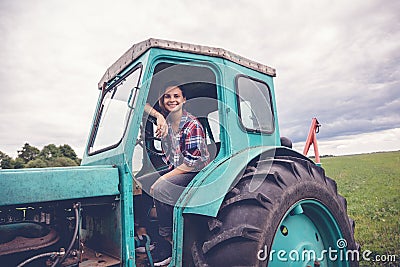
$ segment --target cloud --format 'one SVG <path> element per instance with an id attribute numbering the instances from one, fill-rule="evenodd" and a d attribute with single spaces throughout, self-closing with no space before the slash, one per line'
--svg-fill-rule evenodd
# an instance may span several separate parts
<path id="1" fill-rule="evenodd" d="M 292 137 L 296 142 L 308 135 L 303 126 L 308 125 L 312 117 L 317 117 L 324 126 L 321 135 L 327 137 L 389 129 L 395 125 L 399 125 L 400 119 L 398 115 L 400 110 L 398 89 L 400 76 L 398 67 L 399 59 L 398 45 L 399 31 L 399 20 L 392 11 L 393 6 L 385 6 L 373 1 L 368 1 L 363 4 L 355 2 L 346 7 L 333 6 L 331 12 L 320 14 L 327 15 L 326 19 L 317 16 L 318 26 L 315 27 L 315 34 L 309 36 L 310 47 L 314 47 L 311 51 L 307 49 L 299 49 L 309 53 L 308 57 L 304 57 L 296 50 L 296 56 L 292 53 L 288 56 L 295 59 L 290 66 L 284 66 L 283 71 L 290 72 L 287 77 L 277 78 L 277 95 L 283 134 Z M 303 63 L 295 61 L 299 56 L 301 60 L 310 59 Z M 290 64 L 290 59 L 286 57 L 285 64 Z M 342 3 L 338 1 L 335 5 Z"/>
<path id="2" fill-rule="evenodd" d="M 400 37 L 400 19 L 396 11 L 400 6 L 399 1 L 389 1 L 384 4 L 377 0 L 331 1 L 237 1 L 230 3 L 209 0 L 198 3 L 170 0 L 167 5 L 164 1 L 81 1 L 78 7 L 65 0 L 19 1 L 6 0 L 0 2 L 0 33 L 3 39 L 0 45 L 0 141 L 0 150 L 12 154 L 26 142 L 40 147 L 51 142 L 58 144 L 68 143 L 82 155 L 98 96 L 97 83 L 107 68 L 133 44 L 152 37 L 220 47 L 276 68 L 278 75 L 275 79 L 275 85 L 281 133 L 297 142 L 304 140 L 312 117 L 317 117 L 322 124 L 320 136 L 326 140 L 353 134 L 370 133 L 393 128 L 400 123 L 400 101 L 398 91 L 400 78 L 398 41 Z"/>

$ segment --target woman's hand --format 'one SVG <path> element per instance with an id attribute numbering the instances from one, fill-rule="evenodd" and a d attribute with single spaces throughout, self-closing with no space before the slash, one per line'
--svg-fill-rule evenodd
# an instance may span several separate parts
<path id="1" fill-rule="evenodd" d="M 157 138 L 164 138 L 167 136 L 168 132 L 168 125 L 164 116 L 151 106 L 149 105 L 151 104 L 146 103 L 144 110 L 145 112 L 151 116 L 155 117 L 156 119 L 157 128 L 155 133 Z"/>
<path id="2" fill-rule="evenodd" d="M 157 128 L 155 133 L 157 138 L 164 138 L 167 136 L 168 132 L 168 125 L 166 121 L 166 120 L 163 115 L 157 112 L 155 118 L 156 116 L 157 122 Z"/>

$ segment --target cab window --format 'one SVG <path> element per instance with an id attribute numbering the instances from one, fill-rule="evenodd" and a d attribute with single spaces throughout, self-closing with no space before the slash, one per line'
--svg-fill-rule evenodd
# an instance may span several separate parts
<path id="1" fill-rule="evenodd" d="M 270 90 L 266 83 L 249 77 L 240 75 L 236 80 L 237 99 L 238 107 L 238 112 L 241 125 L 248 131 L 253 132 L 272 133 L 274 130 L 274 120 Z"/>
<path id="2" fill-rule="evenodd" d="M 104 91 L 96 120 L 92 131 L 91 140 L 89 148 L 89 154 L 100 152 L 117 146 L 122 139 L 130 116 L 136 105 L 139 80 L 141 72 L 141 67 L 139 66 L 134 68 L 107 88 Z"/>

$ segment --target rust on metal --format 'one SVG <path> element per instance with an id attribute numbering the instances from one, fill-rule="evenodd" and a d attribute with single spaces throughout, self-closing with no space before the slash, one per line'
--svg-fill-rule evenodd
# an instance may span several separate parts
<path id="1" fill-rule="evenodd" d="M 127 51 L 113 64 L 108 68 L 98 84 L 98 88 L 101 89 L 105 81 L 108 82 L 135 60 L 145 53 L 149 48 L 160 48 L 164 49 L 210 56 L 223 58 L 238 64 L 265 74 L 274 77 L 276 76 L 276 70 L 273 68 L 263 64 L 253 61 L 221 48 L 217 48 L 205 46 L 186 43 L 151 38 L 136 44 L 135 44 Z"/>

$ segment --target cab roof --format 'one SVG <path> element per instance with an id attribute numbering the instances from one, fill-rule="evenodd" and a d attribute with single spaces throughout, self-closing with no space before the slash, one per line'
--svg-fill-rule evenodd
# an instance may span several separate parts
<path id="1" fill-rule="evenodd" d="M 274 77 L 276 76 L 276 70 L 270 67 L 243 57 L 224 49 L 192 44 L 158 39 L 151 38 L 134 45 L 126 52 L 113 64 L 109 67 L 99 82 L 98 87 L 102 88 L 104 83 L 109 81 L 115 77 L 119 73 L 135 60 L 151 48 L 160 48 L 164 49 L 191 53 L 223 58 L 243 66 Z"/>

